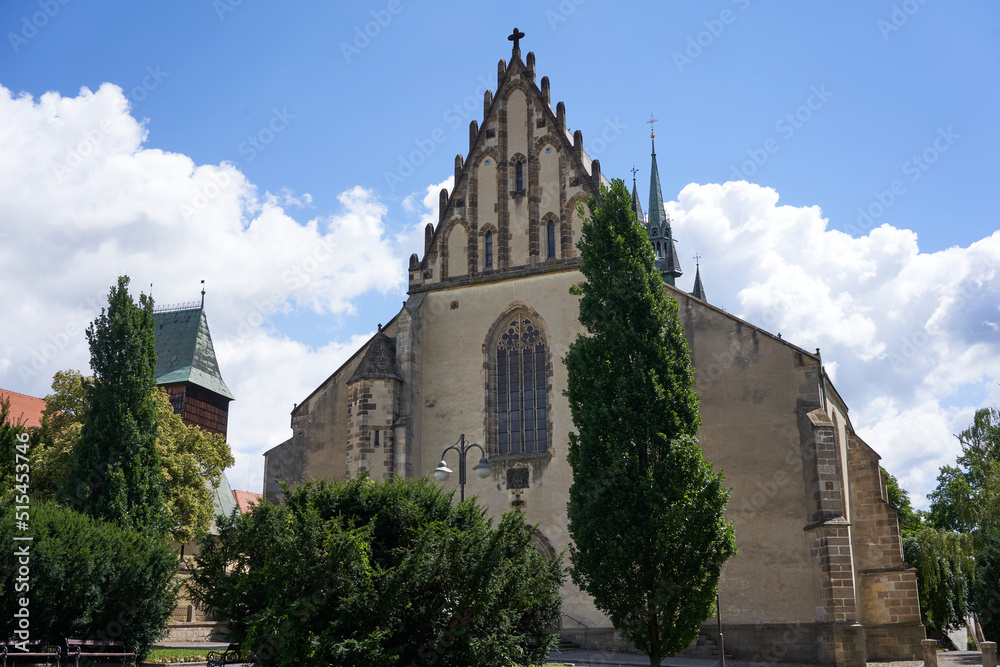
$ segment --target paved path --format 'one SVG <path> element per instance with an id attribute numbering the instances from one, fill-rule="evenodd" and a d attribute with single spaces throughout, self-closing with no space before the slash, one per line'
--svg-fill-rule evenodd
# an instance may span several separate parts
<path id="1" fill-rule="evenodd" d="M 978 651 L 944 651 L 937 654 L 938 667 L 978 667 L 982 665 L 982 654 Z"/>
<path id="2" fill-rule="evenodd" d="M 641 665 L 649 666 L 649 658 L 643 655 L 598 651 L 576 650 L 568 651 L 554 651 L 549 654 L 549 662 L 569 664 L 578 666 L 629 667 Z M 673 657 L 667 657 L 660 664 L 664 666 L 675 667 L 717 667 L 718 659 L 704 659 Z"/>

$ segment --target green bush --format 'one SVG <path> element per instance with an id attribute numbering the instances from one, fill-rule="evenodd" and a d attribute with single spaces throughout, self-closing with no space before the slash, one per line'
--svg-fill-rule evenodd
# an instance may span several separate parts
<path id="1" fill-rule="evenodd" d="M 0 566 L 0 598 L 1 602 L 0 637 L 13 638 L 19 623 L 14 614 L 19 608 L 19 598 L 28 597 L 31 638 L 59 643 L 63 637 L 122 640 L 129 646 L 136 645 L 143 654 L 165 631 L 167 622 L 176 602 L 177 589 L 173 582 L 178 560 L 176 554 L 166 543 L 145 537 L 134 531 L 75 512 L 48 502 L 31 504 L 29 531 L 18 530 L 15 521 L 13 496 L 7 496 L 0 504 L 0 542 L 11 547 Z M 12 551 L 28 545 L 27 567 L 30 571 L 28 582 L 19 581 L 19 563 Z M 14 541 L 15 536 L 33 536 L 32 542 Z"/>
<path id="2" fill-rule="evenodd" d="M 545 560 L 534 547 L 533 532 L 519 512 L 506 513 L 495 528 L 485 510 L 470 500 L 454 505 L 451 496 L 426 480 L 383 482 L 358 480 L 302 486 L 287 492 L 285 505 L 261 504 L 250 514 L 219 519 L 219 539 L 204 538 L 194 572 L 193 595 L 230 622 L 231 641 L 239 641 L 265 665 L 399 665 L 426 664 L 494 667 L 543 661 L 555 640 L 550 629 L 560 613 L 561 562 Z"/>
<path id="3" fill-rule="evenodd" d="M 983 629 L 984 636 L 987 641 L 1000 642 L 1000 530 L 984 530 L 981 536 L 980 545 L 976 552 L 976 579 L 973 585 L 972 597 L 973 605 Z"/>

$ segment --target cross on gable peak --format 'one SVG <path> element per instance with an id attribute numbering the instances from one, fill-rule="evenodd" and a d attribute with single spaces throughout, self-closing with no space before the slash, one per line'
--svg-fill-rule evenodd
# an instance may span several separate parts
<path id="1" fill-rule="evenodd" d="M 519 51 L 519 40 L 525 36 L 524 32 L 519 31 L 517 27 L 515 27 L 511 35 L 508 36 L 508 40 L 513 42 L 513 51 Z"/>

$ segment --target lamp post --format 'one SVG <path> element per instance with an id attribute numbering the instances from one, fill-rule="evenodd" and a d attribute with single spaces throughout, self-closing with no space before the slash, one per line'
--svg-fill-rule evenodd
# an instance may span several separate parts
<path id="1" fill-rule="evenodd" d="M 479 463 L 472 468 L 480 479 L 485 479 L 490 475 L 492 468 L 487 460 L 485 450 L 477 443 L 467 443 L 464 434 L 461 434 L 458 442 L 454 445 L 448 447 L 442 453 L 442 459 L 434 472 L 435 479 L 440 482 L 446 481 L 452 472 L 447 466 L 444 460 L 445 455 L 450 449 L 459 452 L 459 475 L 460 499 L 464 501 L 464 491 L 466 480 L 466 456 L 468 451 L 473 448 L 478 448 L 482 455 Z"/>
<path id="2" fill-rule="evenodd" d="M 724 644 L 724 640 L 721 621 L 721 611 L 720 596 L 717 589 L 717 609 L 718 631 L 719 667 L 725 667 Z"/>

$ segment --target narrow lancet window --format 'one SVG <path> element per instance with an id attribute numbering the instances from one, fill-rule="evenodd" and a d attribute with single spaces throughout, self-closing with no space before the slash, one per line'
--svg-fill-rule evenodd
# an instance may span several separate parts
<path id="1" fill-rule="evenodd" d="M 493 236 L 492 232 L 487 232 L 485 236 L 485 267 L 492 268 L 493 264 Z"/>
<path id="2" fill-rule="evenodd" d="M 516 192 L 523 192 L 523 166 L 521 162 L 517 162 L 515 167 L 516 175 Z"/>
<path id="3" fill-rule="evenodd" d="M 556 256 L 555 251 L 555 223 L 550 221 L 547 225 L 547 245 L 548 249 L 547 254 L 547 258 L 553 258 Z"/>

